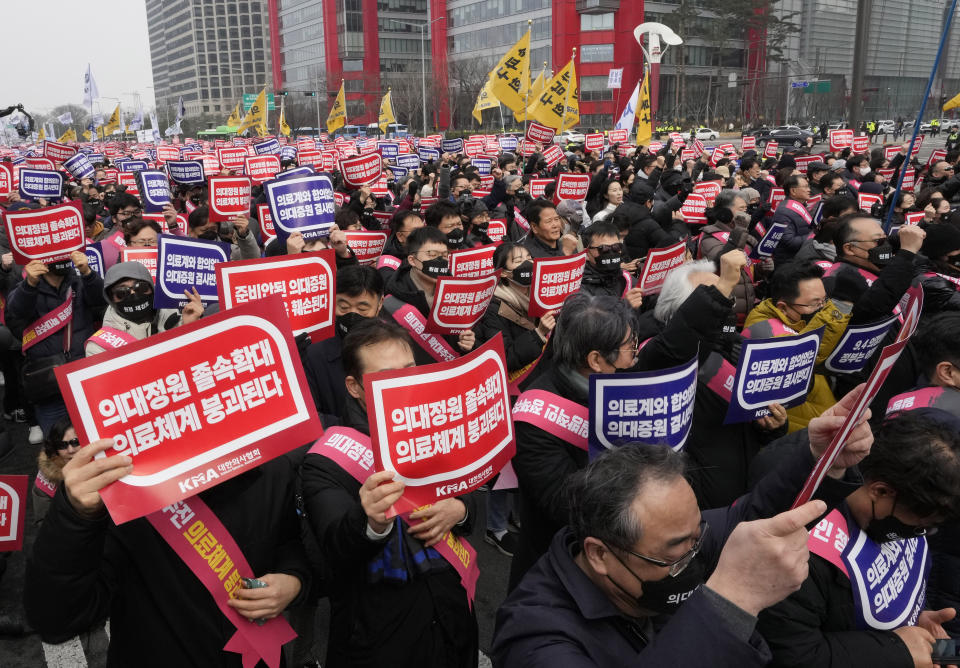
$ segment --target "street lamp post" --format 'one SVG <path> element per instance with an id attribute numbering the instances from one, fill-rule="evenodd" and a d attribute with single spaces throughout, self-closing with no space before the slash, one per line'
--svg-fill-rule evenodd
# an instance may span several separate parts
<path id="1" fill-rule="evenodd" d="M 442 16 L 423 23 L 416 23 L 401 21 L 394 19 L 390 19 L 393 23 L 413 27 L 419 29 L 421 34 L 421 63 L 422 85 L 422 110 L 423 136 L 427 135 L 426 87 L 425 66 L 425 32 L 436 22 L 447 18 Z"/>

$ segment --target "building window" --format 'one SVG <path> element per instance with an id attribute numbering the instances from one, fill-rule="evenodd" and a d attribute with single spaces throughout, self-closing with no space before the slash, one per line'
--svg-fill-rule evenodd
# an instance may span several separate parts
<path id="1" fill-rule="evenodd" d="M 614 48 L 613 44 L 588 44 L 582 45 L 580 54 L 582 62 L 609 62 L 613 61 L 614 55 Z"/>
<path id="2" fill-rule="evenodd" d="M 580 101 L 607 101 L 613 99 L 613 91 L 607 87 L 608 76 L 584 76 L 580 78 Z"/>
<path id="3" fill-rule="evenodd" d="M 605 13 L 603 14 L 581 14 L 581 31 L 613 30 L 614 26 L 614 13 Z"/>
<path id="4" fill-rule="evenodd" d="M 355 72 L 363 70 L 363 60 L 343 60 L 343 71 L 348 72 Z"/>

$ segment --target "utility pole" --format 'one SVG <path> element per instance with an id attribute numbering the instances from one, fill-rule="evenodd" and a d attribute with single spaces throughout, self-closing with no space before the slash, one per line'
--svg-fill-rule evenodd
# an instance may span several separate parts
<path id="1" fill-rule="evenodd" d="M 873 0 L 858 0 L 856 20 L 856 30 L 854 48 L 849 126 L 856 133 L 863 118 L 863 89 L 866 60 L 868 49 L 870 26 L 873 4 Z"/>

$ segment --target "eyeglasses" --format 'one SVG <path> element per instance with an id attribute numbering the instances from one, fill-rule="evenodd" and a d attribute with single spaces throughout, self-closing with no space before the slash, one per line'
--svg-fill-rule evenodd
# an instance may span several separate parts
<path id="1" fill-rule="evenodd" d="M 615 243 L 613 244 L 604 244 L 596 246 L 589 246 L 588 248 L 591 250 L 595 250 L 599 253 L 619 253 L 623 251 L 623 243 Z"/>
<path id="2" fill-rule="evenodd" d="M 118 215 L 123 215 L 129 217 L 134 216 L 140 213 L 141 209 L 138 208 L 134 209 L 130 209 L 122 210 L 117 212 Z"/>
<path id="3" fill-rule="evenodd" d="M 854 239 L 847 242 L 848 243 L 873 243 L 875 247 L 881 245 L 887 241 L 887 237 L 881 237 L 874 239 L 860 240 Z"/>
<path id="4" fill-rule="evenodd" d="M 153 294 L 153 287 L 148 283 L 140 281 L 131 286 L 118 286 L 112 289 L 112 294 L 114 298 L 121 301 L 133 295 L 144 297 Z"/>
<path id="5" fill-rule="evenodd" d="M 449 259 L 449 252 L 445 251 L 421 251 L 417 254 L 421 253 L 427 256 L 427 260 L 432 260 L 441 257 L 444 259 Z"/>
<path id="6" fill-rule="evenodd" d="M 646 556 L 630 550 L 623 550 L 629 554 L 656 566 L 664 568 L 669 568 L 669 575 L 674 578 L 681 573 L 690 563 L 702 547 L 703 541 L 708 528 L 708 524 L 706 520 L 701 519 L 699 526 L 699 534 L 692 548 L 677 560 L 671 562 Z"/>
<path id="7" fill-rule="evenodd" d="M 826 303 L 826 299 L 820 299 L 810 304 L 794 303 L 787 303 L 794 308 L 799 307 L 810 309 L 814 309 L 818 310 L 824 307 Z"/>
<path id="8" fill-rule="evenodd" d="M 80 443 L 79 439 L 75 437 L 75 438 L 69 440 L 65 440 L 61 442 L 58 449 L 67 449 L 71 447 L 79 447 Z"/>
<path id="9" fill-rule="evenodd" d="M 634 338 L 630 343 L 626 344 L 622 344 L 618 349 L 620 351 L 627 351 L 632 353 L 633 358 L 637 357 L 640 347 L 638 339 Z"/>
<path id="10" fill-rule="evenodd" d="M 157 246 L 157 241 L 154 239 L 131 239 L 130 244 L 128 244 L 132 246 L 143 247 L 153 247 Z"/>

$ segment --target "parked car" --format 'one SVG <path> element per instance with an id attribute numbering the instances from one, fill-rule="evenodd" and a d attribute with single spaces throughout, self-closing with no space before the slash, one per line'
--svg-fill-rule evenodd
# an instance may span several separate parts
<path id="1" fill-rule="evenodd" d="M 700 127 L 696 129 L 695 134 L 696 139 L 705 140 L 719 140 L 719 133 L 712 129 L 705 127 Z"/>
<path id="2" fill-rule="evenodd" d="M 582 133 L 575 130 L 564 130 L 562 133 L 555 136 L 554 142 L 562 146 L 566 146 L 570 144 L 582 144 L 585 140 L 585 135 Z"/>
<path id="3" fill-rule="evenodd" d="M 895 121 L 887 119 L 877 121 L 877 129 L 878 133 L 893 133 L 895 130 Z"/>
<path id="4" fill-rule="evenodd" d="M 814 137 L 813 133 L 803 130 L 796 126 L 783 126 L 772 131 L 764 138 L 757 137 L 757 144 L 764 146 L 770 141 L 776 141 L 781 146 L 791 145 L 797 148 L 806 145 L 808 138 Z"/>

